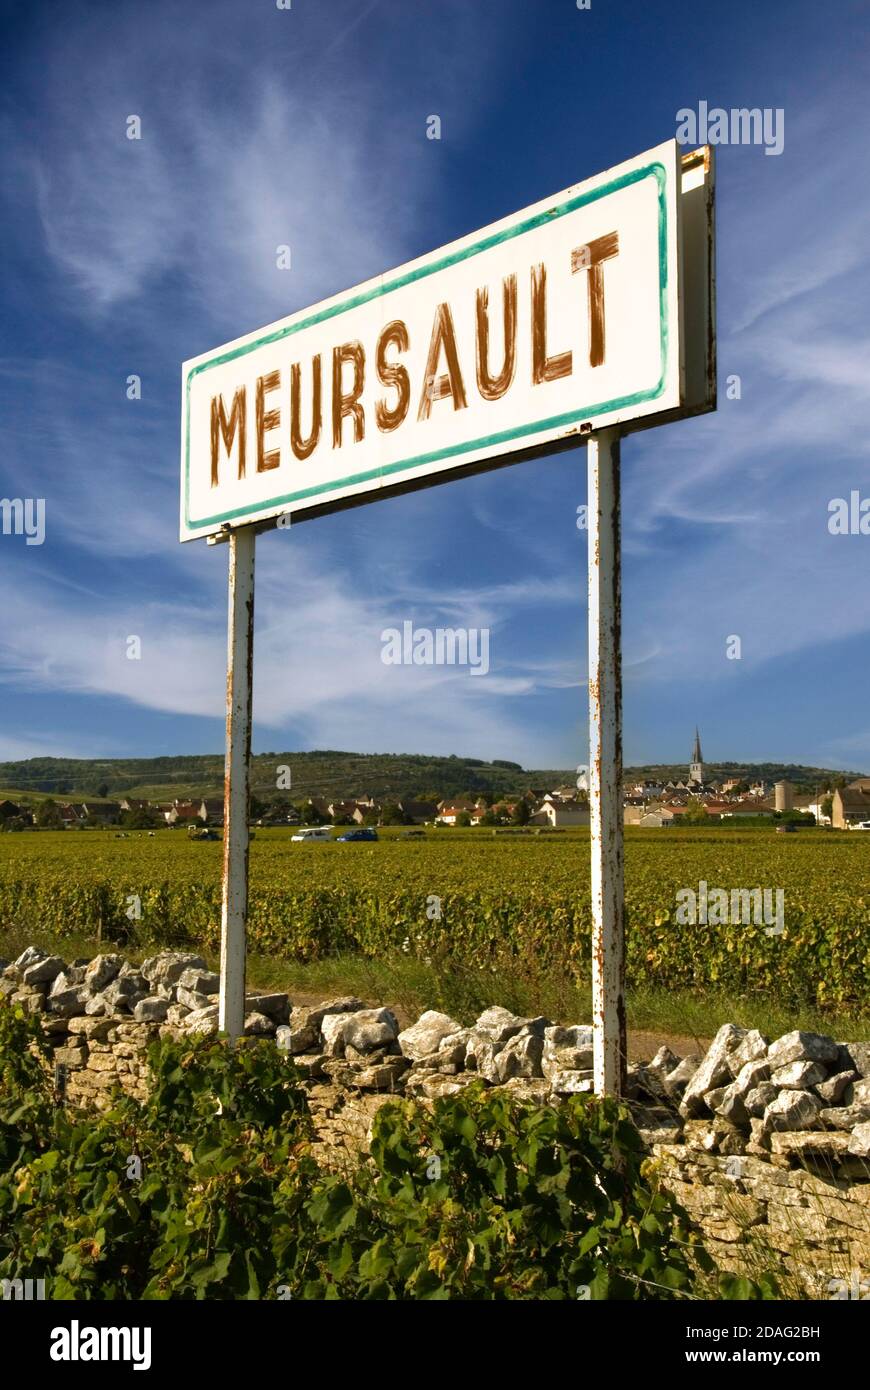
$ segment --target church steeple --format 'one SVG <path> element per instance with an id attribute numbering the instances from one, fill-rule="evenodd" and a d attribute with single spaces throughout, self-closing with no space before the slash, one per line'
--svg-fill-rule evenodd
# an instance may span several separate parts
<path id="1" fill-rule="evenodd" d="M 689 772 L 689 779 L 690 783 L 703 783 L 704 779 L 704 773 L 702 755 L 699 733 L 696 725 L 693 752 Z"/>

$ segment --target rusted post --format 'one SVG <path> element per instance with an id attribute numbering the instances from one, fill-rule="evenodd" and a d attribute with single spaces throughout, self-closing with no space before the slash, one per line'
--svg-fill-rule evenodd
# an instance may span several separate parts
<path id="1" fill-rule="evenodd" d="M 623 1089 L 626 1053 L 624 990 L 624 889 L 623 866 L 621 631 L 621 599 L 619 431 L 613 427 L 591 435 L 588 446 L 588 605 L 591 870 L 591 892 L 593 923 L 593 955 L 592 960 L 595 1093 L 619 1097 Z"/>
<path id="2" fill-rule="evenodd" d="M 221 952 L 219 1014 L 219 1029 L 233 1039 L 244 1033 L 246 932 L 249 837 L 248 826 L 250 769 L 254 602 L 255 528 L 242 527 L 230 533 L 229 546 L 228 659 L 226 694 L 226 750 L 225 769 Z"/>

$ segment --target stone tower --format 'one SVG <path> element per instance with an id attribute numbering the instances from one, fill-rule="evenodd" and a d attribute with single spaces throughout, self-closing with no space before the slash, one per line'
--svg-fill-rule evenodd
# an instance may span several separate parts
<path id="1" fill-rule="evenodd" d="M 689 770 L 689 782 L 701 784 L 704 780 L 704 773 L 699 733 L 696 727 L 692 759 Z"/>

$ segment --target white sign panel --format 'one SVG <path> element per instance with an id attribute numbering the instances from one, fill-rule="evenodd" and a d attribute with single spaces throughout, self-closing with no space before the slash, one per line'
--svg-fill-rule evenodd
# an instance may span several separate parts
<path id="1" fill-rule="evenodd" d="M 628 428 L 712 406 L 710 400 L 686 400 L 681 262 L 684 215 L 680 150 L 673 141 L 357 287 L 183 364 L 181 540 L 287 515 L 293 520 L 576 443 L 584 433 L 618 423 Z"/>

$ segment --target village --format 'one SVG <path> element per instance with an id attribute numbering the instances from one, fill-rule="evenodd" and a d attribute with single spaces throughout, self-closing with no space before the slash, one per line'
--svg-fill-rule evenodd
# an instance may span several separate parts
<path id="1" fill-rule="evenodd" d="M 662 781 L 626 778 L 623 784 L 623 821 L 626 828 L 665 829 L 679 826 L 769 822 L 794 827 L 801 824 L 837 829 L 870 829 L 870 777 L 860 777 L 847 784 L 801 791 L 785 778 L 772 783 L 733 776 L 722 779 L 709 778 L 702 757 L 700 735 L 696 729 L 692 757 L 684 779 Z M 257 826 L 418 826 L 552 831 L 589 827 L 590 816 L 585 773 L 572 783 L 529 788 L 511 797 L 484 792 L 444 797 L 358 794 L 335 796 L 275 797 L 262 790 L 252 795 L 250 821 Z M 223 827 L 224 798 L 208 796 L 156 800 L 127 796 L 115 801 L 96 796 L 80 802 L 49 799 L 35 805 L 0 799 L 0 827 L 7 829 L 79 829 L 113 827 L 136 830 L 166 828 L 197 830 Z"/>

